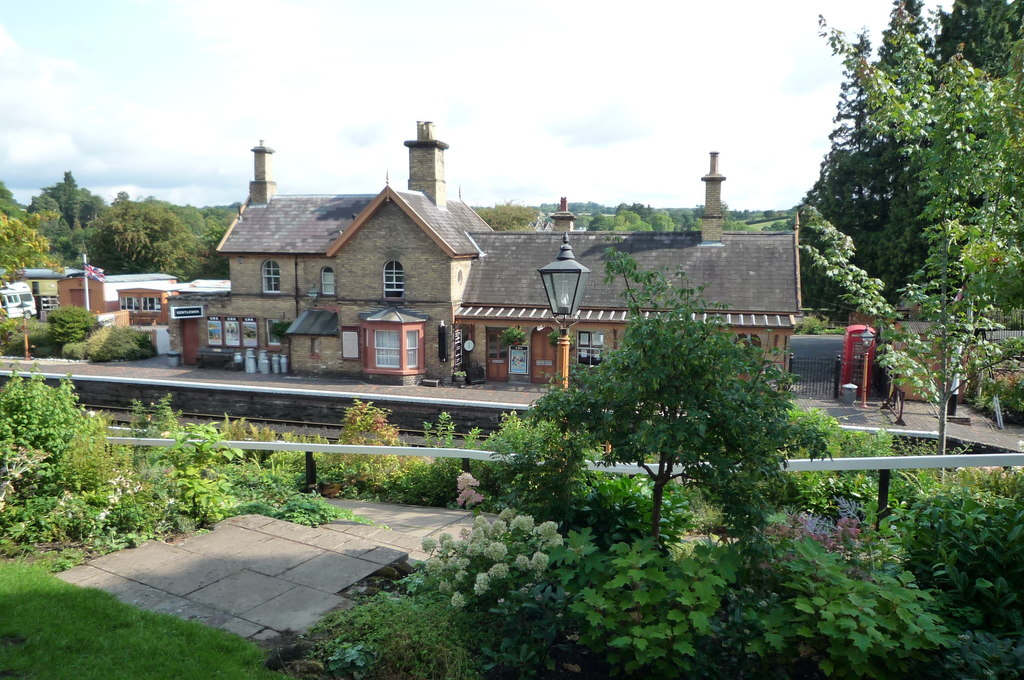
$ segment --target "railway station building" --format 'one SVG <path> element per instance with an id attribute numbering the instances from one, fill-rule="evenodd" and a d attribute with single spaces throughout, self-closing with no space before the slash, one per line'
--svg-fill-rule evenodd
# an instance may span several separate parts
<path id="1" fill-rule="evenodd" d="M 603 281 L 605 251 L 609 246 L 631 253 L 643 269 L 685 270 L 687 286 L 704 288 L 704 298 L 722 309 L 716 319 L 746 341 L 762 346 L 775 361 L 784 362 L 790 336 L 801 311 L 796 232 L 724 232 L 717 154 L 713 153 L 706 183 L 705 215 L 699 232 L 576 232 L 564 198 L 549 231 L 500 232 L 492 230 L 465 202 L 447 195 L 444 156 L 449 145 L 435 138 L 432 122 L 418 122 L 415 140 L 405 141 L 411 166 L 406 190 L 388 186 L 374 194 L 278 195 L 271 171 L 272 149 L 262 143 L 254 148 L 254 176 L 247 201 L 217 249 L 230 263 L 230 293 L 181 294 L 169 301 L 171 343 L 187 363 L 251 351 L 286 356 L 290 372 L 394 384 L 419 384 L 425 380 L 450 380 L 454 372 L 465 371 L 475 380 L 545 383 L 554 375 L 554 322 L 537 270 L 555 258 L 565 231 L 577 259 L 593 271 L 578 317 L 571 328 L 575 363 L 593 365 L 618 344 L 628 321 L 621 283 Z M 511 334 L 520 336 L 512 345 L 505 344 Z"/>

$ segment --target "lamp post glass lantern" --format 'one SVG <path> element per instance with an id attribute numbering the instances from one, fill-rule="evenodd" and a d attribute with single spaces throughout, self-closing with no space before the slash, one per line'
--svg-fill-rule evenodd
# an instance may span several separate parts
<path id="1" fill-rule="evenodd" d="M 576 316 L 585 291 L 590 269 L 576 261 L 567 234 L 563 234 L 562 243 L 556 260 L 538 269 L 548 300 L 550 310 L 561 328 L 558 343 L 558 370 L 563 388 L 568 388 L 569 344 L 567 319 Z"/>

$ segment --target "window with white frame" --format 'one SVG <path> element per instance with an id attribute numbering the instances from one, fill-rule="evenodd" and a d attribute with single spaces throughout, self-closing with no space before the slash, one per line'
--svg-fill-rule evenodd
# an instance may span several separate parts
<path id="1" fill-rule="evenodd" d="M 604 332 L 600 331 L 579 331 L 577 338 L 577 360 L 579 364 L 590 365 L 596 365 L 601 362 L 604 345 Z"/>
<path id="2" fill-rule="evenodd" d="M 335 283 L 335 274 L 333 268 L 329 267 L 325 267 L 321 269 L 321 294 L 324 295 L 332 296 L 336 294 Z"/>
<path id="3" fill-rule="evenodd" d="M 419 334 L 418 330 L 406 330 L 406 344 L 405 348 L 406 354 L 406 368 L 418 368 L 419 344 Z"/>
<path id="4" fill-rule="evenodd" d="M 393 368 L 397 369 L 401 368 L 400 343 L 400 333 L 396 330 L 374 330 L 374 343 L 376 355 L 376 366 L 379 368 Z"/>
<path id="5" fill-rule="evenodd" d="M 280 320 L 276 319 L 266 319 L 265 324 L 267 344 L 273 346 L 280 346 L 282 338 L 274 332 L 275 325 Z"/>
<path id="6" fill-rule="evenodd" d="M 262 289 L 264 293 L 281 293 L 281 272 L 279 264 L 273 260 L 267 260 L 262 265 Z"/>
<path id="7" fill-rule="evenodd" d="M 156 297 L 121 296 L 120 301 L 120 310 L 158 312 L 161 310 L 161 299 Z"/>
<path id="8" fill-rule="evenodd" d="M 383 273 L 384 279 L 384 298 L 399 298 L 404 297 L 405 291 L 405 283 L 404 270 L 400 262 L 394 261 L 390 261 L 385 264 Z"/>

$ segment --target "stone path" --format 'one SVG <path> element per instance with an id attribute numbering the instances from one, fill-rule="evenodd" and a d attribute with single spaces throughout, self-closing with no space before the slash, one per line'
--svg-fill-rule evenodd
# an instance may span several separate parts
<path id="1" fill-rule="evenodd" d="M 212 531 L 171 544 L 155 541 L 98 558 L 57 575 L 66 582 L 109 592 L 124 602 L 146 609 L 204 623 L 256 640 L 272 639 L 285 631 L 304 632 L 330 610 L 351 607 L 353 602 L 342 594 L 350 586 L 388 565 L 427 558 L 418 548 L 423 537 L 446 532 L 455 535 L 472 524 L 471 512 L 351 501 L 331 501 L 388 527 L 336 521 L 315 529 L 258 515 L 235 516 L 217 524 Z"/>

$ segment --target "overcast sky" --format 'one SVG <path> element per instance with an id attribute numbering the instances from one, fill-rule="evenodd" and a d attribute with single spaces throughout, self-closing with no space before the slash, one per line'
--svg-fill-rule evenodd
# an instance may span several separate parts
<path id="1" fill-rule="evenodd" d="M 876 43 L 892 9 L 892 0 L 751 0 L 632 2 L 553 0 L 488 1 L 196 0 L 0 0 L 0 178 L 23 203 L 71 170 L 79 184 L 109 201 L 120 191 L 200 206 L 243 201 L 252 175 L 252 147 L 262 140 L 275 149 L 274 176 L 280 193 L 377 193 L 389 180 L 404 189 L 409 171 L 405 140 L 414 139 L 416 120 L 434 120 L 437 137 L 451 145 L 446 156 L 448 191 L 473 205 L 591 200 L 610 205 L 635 201 L 659 207 L 687 207 L 704 203 L 702 176 L 708 169 L 708 151 L 719 151 L 724 201 L 739 209 L 789 208 L 798 202 L 815 180 L 829 142 L 842 68 L 818 33 L 818 14 L 851 36 L 867 27 Z"/>

